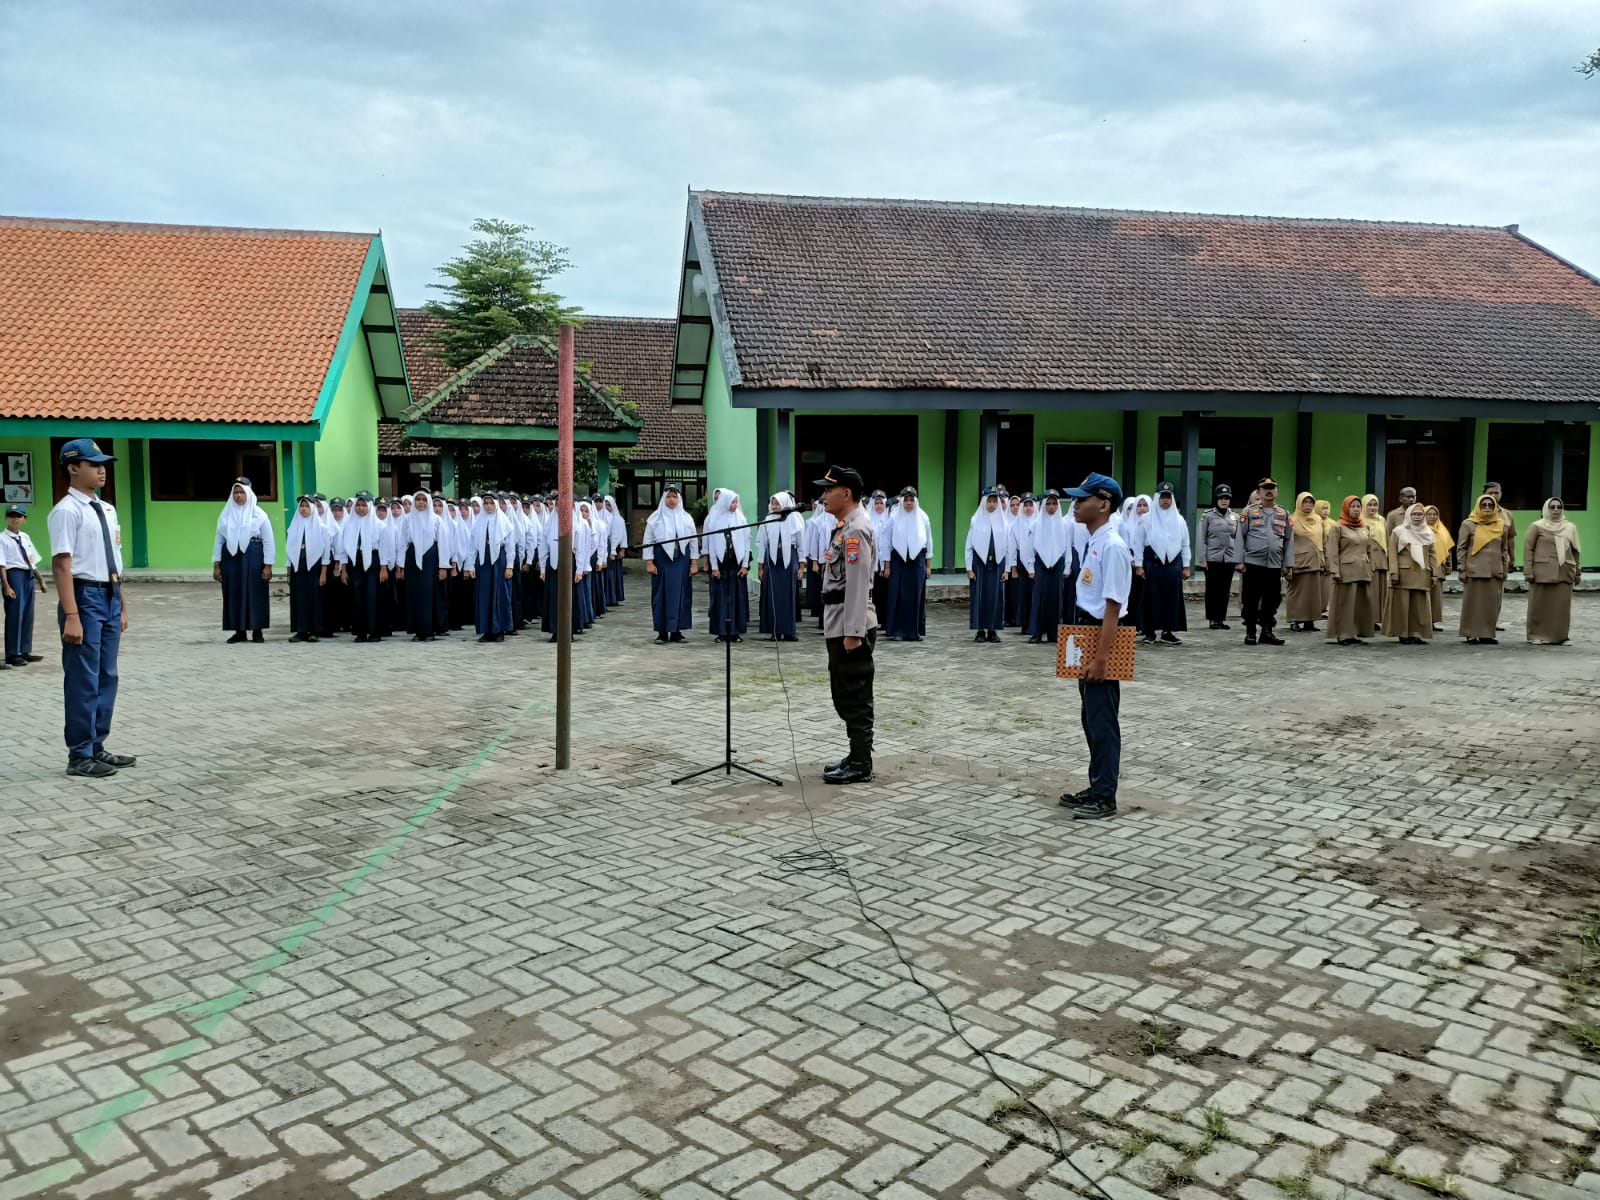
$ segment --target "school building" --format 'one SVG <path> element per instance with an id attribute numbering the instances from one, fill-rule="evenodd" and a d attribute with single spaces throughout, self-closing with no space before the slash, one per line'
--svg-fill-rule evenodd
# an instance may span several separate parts
<path id="1" fill-rule="evenodd" d="M 1073 486 L 1093 469 L 1116 475 L 1130 496 L 1171 480 L 1191 521 L 1225 482 L 1241 505 L 1261 475 L 1275 476 L 1285 507 L 1301 489 L 1333 502 L 1372 491 L 1390 508 L 1409 484 L 1455 528 L 1489 478 L 1501 482 L 1521 530 L 1558 494 L 1583 533 L 1587 565 L 1600 565 L 1600 279 L 1509 228 L 1134 212 L 1008 205 L 693 192 L 689 194 L 671 401 L 704 412 L 708 480 L 760 498 L 797 484 L 804 495 L 830 462 L 854 466 L 890 494 L 915 484 L 933 524 L 935 566 L 955 570 L 980 487 L 999 482 L 1014 492 Z"/>
<path id="2" fill-rule="evenodd" d="M 90 437 L 115 456 L 103 494 L 119 510 L 126 564 L 134 571 L 208 569 L 218 516 L 237 476 L 248 477 L 280 540 L 298 494 L 378 488 L 379 419 L 398 419 L 411 400 L 380 235 L 0 217 L 0 487 L 6 500 L 30 505 L 28 528 L 42 555 L 50 556 L 45 516 L 67 487 L 56 463 L 60 447 L 71 438 Z"/>

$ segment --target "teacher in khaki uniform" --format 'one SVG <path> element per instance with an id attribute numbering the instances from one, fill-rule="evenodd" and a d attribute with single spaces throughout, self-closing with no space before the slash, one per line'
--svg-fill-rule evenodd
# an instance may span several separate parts
<path id="1" fill-rule="evenodd" d="M 120 532 L 112 506 L 98 498 L 97 491 L 106 484 L 106 462 L 115 461 L 88 438 L 71 440 L 60 451 L 60 462 L 66 473 L 70 490 L 48 517 L 48 531 L 53 553 L 52 572 L 58 597 L 58 619 L 62 637 L 65 704 L 65 738 L 69 754 L 68 775 L 102 779 L 136 763 L 135 756 L 112 754 L 103 746 L 109 734 L 118 684 L 117 661 L 121 635 L 129 624 L 121 590 Z"/>
<path id="2" fill-rule="evenodd" d="M 821 500 L 833 529 L 826 542 L 822 570 L 823 628 L 827 647 L 831 692 L 836 711 L 847 727 L 850 749 L 847 757 L 824 770 L 823 781 L 830 784 L 864 783 L 872 779 L 874 649 L 878 624 L 872 598 L 873 579 L 878 558 L 872 515 L 860 505 L 865 483 L 855 469 L 834 466 L 813 485 L 822 489 Z"/>

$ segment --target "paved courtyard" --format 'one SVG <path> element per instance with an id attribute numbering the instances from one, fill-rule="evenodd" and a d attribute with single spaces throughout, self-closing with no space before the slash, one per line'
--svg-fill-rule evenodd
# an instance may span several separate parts
<path id="1" fill-rule="evenodd" d="M 879 778 L 865 788 L 825 788 L 819 766 L 844 748 L 827 696 L 821 639 L 735 647 L 734 728 L 740 759 L 788 779 L 781 789 L 720 775 L 677 788 L 668 779 L 721 757 L 722 652 L 702 633 L 684 648 L 652 645 L 640 595 L 576 647 L 575 769 L 553 771 L 554 648 L 535 636 L 493 647 L 470 642 L 286 645 L 281 623 L 266 646 L 224 646 L 211 586 L 134 587 L 114 748 L 142 759 L 109 783 L 65 778 L 58 669 L 51 663 L 0 675 L 7 725 L 0 756 L 0 1200 L 21 1196 L 691 1200 L 1145 1197 L 1329 1200 L 1596 1196 L 1600 1181 L 1600 858 L 1600 600 L 1580 598 L 1573 647 L 1532 649 L 1521 642 L 1522 598 L 1508 598 L 1505 645 L 1333 649 L 1307 634 L 1281 649 L 1242 647 L 1238 630 L 1140 653 L 1138 682 L 1124 690 L 1125 811 L 1117 821 L 1072 824 L 1054 798 L 1084 781 L 1076 696 L 1040 647 L 970 645 L 962 609 L 937 607 L 927 643 L 879 649 Z"/>

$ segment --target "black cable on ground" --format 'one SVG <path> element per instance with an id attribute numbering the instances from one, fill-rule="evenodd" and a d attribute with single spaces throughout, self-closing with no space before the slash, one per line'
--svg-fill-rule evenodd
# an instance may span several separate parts
<path id="1" fill-rule="evenodd" d="M 1010 1091 L 1025 1109 L 1037 1115 L 1051 1130 L 1057 1143 L 1058 1158 L 1105 1200 L 1114 1200 L 1100 1183 L 1071 1161 L 1067 1153 L 1062 1129 L 1050 1113 L 1027 1093 L 1005 1078 L 994 1065 L 995 1054 L 980 1047 L 970 1040 L 954 1013 L 935 989 L 920 976 L 890 930 L 871 914 L 849 868 L 846 856 L 829 849 L 821 838 L 814 813 L 805 794 L 804 777 L 798 760 L 797 737 L 792 721 L 791 703 L 781 665 L 781 640 L 774 643 L 780 686 L 783 692 L 785 716 L 791 743 L 791 758 L 802 802 L 806 810 L 816 851 L 790 851 L 775 856 L 781 869 L 769 877 L 786 880 L 797 876 L 840 875 L 847 884 L 863 921 L 878 931 L 891 947 L 910 979 L 930 997 L 942 1012 L 951 1031 L 982 1062 L 994 1080 Z M 1008 1055 L 997 1055 L 1010 1061 L 1023 1062 Z"/>

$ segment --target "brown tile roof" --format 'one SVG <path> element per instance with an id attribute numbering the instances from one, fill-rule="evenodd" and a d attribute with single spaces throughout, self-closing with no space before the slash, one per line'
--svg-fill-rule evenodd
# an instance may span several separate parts
<path id="1" fill-rule="evenodd" d="M 444 325 L 443 321 L 425 308 L 396 308 L 396 314 L 401 334 L 405 362 L 414 397 L 419 399 L 430 395 L 455 372 L 447 363 L 431 353 L 430 336 Z"/>
<path id="2" fill-rule="evenodd" d="M 630 451 L 631 458 L 642 461 L 653 460 L 703 463 L 706 458 L 704 409 L 670 405 L 670 392 L 676 337 L 676 322 L 669 318 L 587 316 L 576 332 L 575 347 L 578 360 L 590 364 L 588 374 L 599 384 L 618 388 L 622 399 L 634 402 L 645 424 L 637 446 Z"/>
<path id="3" fill-rule="evenodd" d="M 506 340 L 451 376 L 446 383 L 406 411 L 406 422 L 426 421 L 438 424 L 555 426 L 558 420 L 557 357 L 553 343 L 533 335 L 517 335 Z M 611 398 L 580 371 L 576 374 L 575 421 L 578 430 L 603 431 L 637 430 L 641 419 L 617 400 Z"/>
<path id="4" fill-rule="evenodd" d="M 848 200 L 700 192 L 691 195 L 691 218 L 699 208 L 730 324 L 741 383 L 745 387 L 1221 391 L 1593 401 L 1600 396 L 1600 283 L 1510 229 L 1327 220 L 1282 219 L 888 200 Z"/>
<path id="5" fill-rule="evenodd" d="M 589 376 L 602 387 L 618 387 L 621 399 L 635 404 L 645 426 L 631 457 L 640 460 L 703 462 L 705 458 L 705 422 L 702 408 L 671 407 L 669 396 L 676 333 L 673 319 L 590 316 L 577 328 L 575 345 L 578 361 L 590 364 Z M 440 319 L 421 307 L 397 309 L 414 396 L 427 397 L 453 373 L 443 361 L 428 354 L 428 337 L 443 324 Z"/>
<path id="6" fill-rule="evenodd" d="M 271 423 L 309 423 L 373 238 L 371 234 L 242 229 L 0 217 L 0 417 Z"/>
<path id="7" fill-rule="evenodd" d="M 424 440 L 409 438 L 402 423 L 395 421 L 379 421 L 378 426 L 378 455 L 384 459 L 425 459 L 438 457 L 441 452 L 439 447 Z"/>

